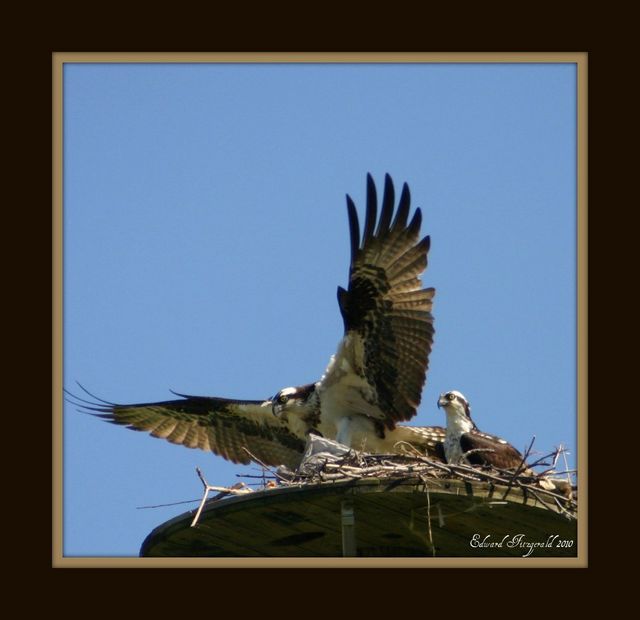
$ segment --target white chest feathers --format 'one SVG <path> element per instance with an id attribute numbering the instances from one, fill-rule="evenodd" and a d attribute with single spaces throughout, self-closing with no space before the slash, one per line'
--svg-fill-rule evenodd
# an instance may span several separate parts
<path id="1" fill-rule="evenodd" d="M 459 464 L 463 459 L 463 452 L 460 441 L 463 434 L 470 432 L 473 428 L 473 424 L 467 416 L 454 411 L 447 411 L 447 423 L 446 434 L 444 444 L 444 450 L 446 459 L 448 463 Z"/>

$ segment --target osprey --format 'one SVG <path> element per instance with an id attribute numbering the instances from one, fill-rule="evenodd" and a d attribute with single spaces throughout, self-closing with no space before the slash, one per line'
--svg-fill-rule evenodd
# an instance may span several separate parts
<path id="1" fill-rule="evenodd" d="M 338 302 L 344 325 L 344 335 L 321 378 L 315 383 L 281 389 L 274 397 L 266 400 L 244 400 L 176 394 L 180 399 L 149 403 L 123 404 L 75 398 L 81 407 L 107 420 L 187 447 L 208 450 L 236 463 L 248 463 L 251 459 L 247 451 L 266 465 L 298 467 L 309 435 L 314 433 L 366 452 L 398 452 L 404 444 L 410 444 L 423 454 L 441 460 L 445 430 L 440 427 L 412 427 L 399 424 L 413 417 L 421 400 L 434 333 L 431 310 L 435 289 L 422 287 L 420 275 L 426 269 L 430 237 L 419 238 L 422 215 L 418 208 L 410 219 L 410 194 L 408 186 L 404 183 L 396 208 L 393 182 L 387 173 L 379 218 L 376 188 L 371 175 L 367 175 L 366 213 L 362 235 L 355 205 L 350 197 L 346 196 L 351 248 L 348 288 L 338 287 Z"/>
<path id="2" fill-rule="evenodd" d="M 481 465 L 488 464 L 503 469 L 515 469 L 523 465 L 523 455 L 505 440 L 495 436 L 480 432 L 471 418 L 471 408 L 466 398 L 459 392 L 454 390 L 441 394 L 437 402 L 438 406 L 444 408 L 447 417 L 446 436 L 443 447 L 446 461 L 453 464 L 466 463 L 473 465 Z"/>

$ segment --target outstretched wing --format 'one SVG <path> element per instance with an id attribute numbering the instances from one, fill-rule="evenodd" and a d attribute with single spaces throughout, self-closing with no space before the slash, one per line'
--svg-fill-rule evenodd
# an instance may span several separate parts
<path id="1" fill-rule="evenodd" d="M 430 240 L 428 236 L 420 240 L 421 211 L 417 208 L 409 222 L 410 196 L 408 185 L 404 183 L 394 217 L 394 188 L 391 178 L 387 173 L 380 215 L 378 219 L 376 189 L 371 175 L 367 175 L 367 202 L 364 230 L 361 238 L 357 211 L 351 198 L 347 196 L 351 243 L 351 259 L 348 289 L 338 288 L 338 298 L 346 333 L 338 352 L 323 379 L 328 384 L 338 382 L 360 392 L 361 413 L 380 419 L 390 429 L 399 421 L 405 421 L 414 416 L 421 399 L 434 333 L 431 309 L 435 288 L 422 289 L 420 274 L 426 269 Z M 341 376 L 345 369 L 357 376 L 356 380 Z M 347 396 L 346 400 L 353 405 L 359 399 Z"/>
<path id="2" fill-rule="evenodd" d="M 73 402 L 81 409 L 115 424 L 126 426 L 132 430 L 145 431 L 156 437 L 191 448 L 209 450 L 235 463 L 248 464 L 252 459 L 245 449 L 265 464 L 272 466 L 285 465 L 293 469 L 298 466 L 305 448 L 305 439 L 294 435 L 286 425 L 272 414 L 270 401 L 253 401 L 181 395 L 179 400 L 133 404 L 118 404 L 105 401 L 98 402 L 82 399 L 67 392 Z"/>

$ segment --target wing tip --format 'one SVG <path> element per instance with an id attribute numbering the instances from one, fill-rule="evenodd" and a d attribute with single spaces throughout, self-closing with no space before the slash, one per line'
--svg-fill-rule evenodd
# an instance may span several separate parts
<path id="1" fill-rule="evenodd" d="M 367 171 L 366 178 L 366 205 L 364 231 L 361 238 L 358 230 L 358 242 L 359 248 L 364 247 L 371 239 L 386 235 L 390 232 L 406 229 L 412 234 L 418 234 L 422 221 L 422 214 L 421 209 L 417 207 L 408 225 L 411 201 L 411 193 L 407 181 L 403 182 L 399 199 L 396 208 L 395 201 L 395 188 L 392 175 L 388 172 L 384 172 L 384 186 L 380 216 L 378 218 L 377 189 L 372 173 Z M 354 201 L 347 194 L 347 203 L 350 212 L 356 210 Z"/>
<path id="2" fill-rule="evenodd" d="M 347 193 L 346 198 L 349 227 L 351 251 L 351 264 L 355 262 L 360 246 L 360 233 L 358 216 L 355 204 L 349 195 Z"/>
<path id="3" fill-rule="evenodd" d="M 366 208 L 364 230 L 362 241 L 363 246 L 373 237 L 377 218 L 377 192 L 375 184 L 371 174 L 367 172 L 366 204 Z"/>

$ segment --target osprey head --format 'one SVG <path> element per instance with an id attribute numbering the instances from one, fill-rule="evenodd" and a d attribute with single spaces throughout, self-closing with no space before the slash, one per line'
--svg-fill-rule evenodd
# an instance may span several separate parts
<path id="1" fill-rule="evenodd" d="M 305 385 L 296 387 L 287 387 L 280 390 L 271 400 L 273 413 L 276 417 L 280 417 L 286 412 L 293 410 L 298 407 L 305 406 L 310 396 L 315 391 L 315 383 Z"/>
<path id="2" fill-rule="evenodd" d="M 439 408 L 443 407 L 448 415 L 456 415 L 471 420 L 471 411 L 469 403 L 463 394 L 458 391 L 454 390 L 440 394 L 437 404 Z"/>

